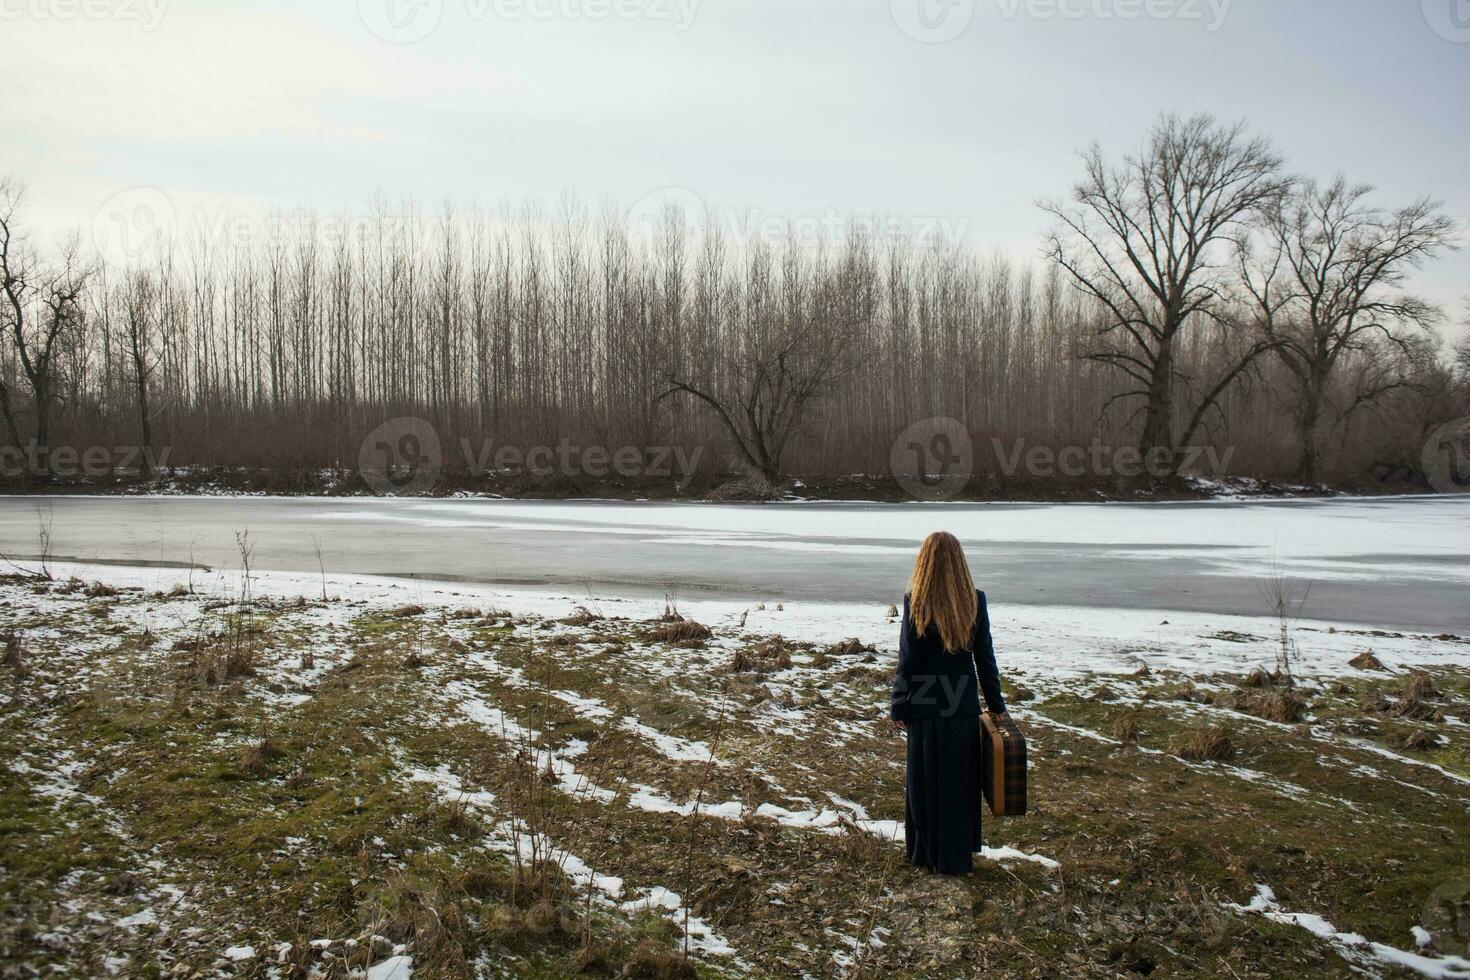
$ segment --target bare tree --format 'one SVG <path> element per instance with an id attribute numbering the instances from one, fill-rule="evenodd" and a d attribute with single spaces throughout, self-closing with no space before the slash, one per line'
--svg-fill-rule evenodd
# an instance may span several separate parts
<path id="1" fill-rule="evenodd" d="M 0 333 L 9 340 L 23 333 L 31 285 L 15 220 L 23 198 L 23 190 L 9 178 L 0 179 L 0 288 L 4 291 L 5 304 L 0 313 Z M 5 376 L 0 376 L 0 412 L 4 418 L 11 441 L 18 447 L 23 445 L 13 403 L 11 388 Z"/>
<path id="2" fill-rule="evenodd" d="M 1341 176 L 1326 186 L 1304 180 L 1288 195 L 1265 206 L 1259 249 L 1250 237 L 1239 245 L 1240 270 L 1262 334 L 1289 370 L 1296 388 L 1294 412 L 1300 452 L 1296 477 L 1312 485 L 1320 479 L 1320 432 L 1331 379 L 1345 357 L 1387 344 L 1408 355 L 1408 333 L 1425 330 L 1442 317 L 1441 309 L 1402 291 L 1408 271 L 1454 244 L 1455 221 L 1440 213 L 1438 203 L 1423 198 L 1393 212 L 1371 206 L 1367 200 L 1373 189 L 1367 185 L 1350 185 Z M 1338 421 L 1388 392 L 1412 383 L 1412 374 L 1396 369 L 1395 358 L 1367 357 L 1361 378 L 1338 415 Z"/>
<path id="3" fill-rule="evenodd" d="M 1240 231 L 1215 232 L 1190 273 L 1161 275 L 1177 302 L 1169 316 L 1132 267 L 1118 264 L 1151 324 L 1168 326 L 1161 344 L 1138 317 L 1120 326 L 1117 311 L 1129 309 L 1124 288 L 1096 279 L 1111 308 L 1061 266 L 1007 263 L 952 243 L 835 235 L 818 244 L 783 242 L 764 229 L 747 239 L 673 220 L 646 242 L 629 235 L 624 212 L 610 208 L 599 222 L 569 204 L 552 217 L 533 207 L 420 213 L 380 203 L 363 222 L 291 219 L 275 234 L 178 250 L 165 239 L 133 269 L 104 269 L 88 283 L 81 344 L 57 336 L 51 443 L 112 444 L 123 430 L 168 443 L 182 461 L 198 465 L 332 467 L 351 459 L 365 431 L 393 415 L 424 415 L 440 426 L 447 443 L 541 444 L 563 438 L 585 446 L 731 446 L 739 469 L 777 476 L 883 473 L 895 434 L 925 416 L 952 415 L 980 438 L 1065 445 L 1137 439 L 1136 419 L 1098 408 L 1148 394 L 1139 365 L 1098 355 L 1099 334 L 1121 354 L 1149 363 L 1130 328 L 1166 363 L 1175 442 L 1205 441 L 1204 411 L 1229 429 L 1239 471 L 1285 477 L 1298 460 L 1295 427 L 1274 401 L 1251 396 L 1247 376 L 1294 394 L 1293 376 L 1280 357 L 1245 358 L 1266 338 L 1250 327 L 1251 304 L 1228 244 Z M 1356 474 L 1376 469 L 1409 480 L 1424 428 L 1470 412 L 1449 362 L 1374 341 L 1375 348 L 1345 352 L 1326 384 L 1329 419 L 1390 378 L 1413 378 L 1417 387 L 1388 390 L 1372 402 L 1372 428 L 1350 415 L 1322 445 L 1323 464 Z M 0 380 L 15 409 L 0 441 L 29 437 L 30 392 L 14 341 L 12 304 L 0 295 Z M 12 242 L 11 268 L 24 273 L 23 335 L 34 345 L 47 325 L 46 283 L 61 263 Z M 1139 242 L 1152 213 L 1168 231 L 1160 179 L 1129 176 Z M 1187 265 L 1188 247 L 1159 237 L 1156 251 L 1133 249 L 1146 268 Z M 1125 241 L 1089 210 L 1103 253 L 1126 263 Z M 1178 204 L 1181 226 L 1218 207 L 1199 194 Z M 1076 258 L 1074 269 L 1102 262 L 1090 251 Z"/>
<path id="4" fill-rule="evenodd" d="M 1068 201 L 1042 205 L 1057 220 L 1046 250 L 1084 293 L 1100 304 L 1108 313 L 1087 356 L 1122 372 L 1134 385 L 1108 399 L 1144 398 L 1140 450 L 1172 459 L 1178 445 L 1191 440 L 1213 402 L 1263 349 L 1253 344 L 1211 384 L 1206 383 L 1180 440 L 1176 443 L 1176 386 L 1182 379 L 1176 356 L 1179 337 L 1194 323 L 1230 324 L 1224 310 L 1231 272 L 1224 250 L 1241 222 L 1286 190 L 1279 158 L 1265 139 L 1247 135 L 1243 124 L 1220 125 L 1209 114 L 1185 119 L 1167 114 L 1156 124 L 1142 153 L 1125 157 L 1121 166 L 1110 166 L 1097 144 L 1083 154 L 1087 174 Z"/>
<path id="5" fill-rule="evenodd" d="M 135 390 L 142 452 L 139 456 L 141 471 L 145 477 L 152 475 L 152 421 L 150 402 L 150 384 L 156 362 L 154 350 L 156 322 L 158 318 L 159 291 L 152 275 L 146 271 L 137 271 L 129 275 L 125 288 L 124 319 L 126 354 L 131 369 L 130 380 Z"/>
<path id="6" fill-rule="evenodd" d="M 717 353 L 729 381 L 720 387 L 671 370 L 662 399 L 683 392 L 712 409 L 746 465 L 772 485 L 781 481 L 785 452 L 816 399 L 860 364 L 865 356 L 859 341 L 864 326 L 874 314 L 872 299 L 863 286 L 871 271 L 866 246 L 850 248 L 834 268 L 805 269 L 798 255 L 785 255 L 777 273 L 768 251 L 759 250 L 753 259 L 740 338 L 727 338 L 726 346 Z"/>
<path id="7" fill-rule="evenodd" d="M 43 270 L 25 248 L 15 227 L 23 195 L 17 186 L 0 183 L 0 282 L 6 298 L 5 327 L 34 398 L 36 459 L 41 468 L 49 470 L 50 423 L 52 406 L 58 396 L 56 370 L 61 346 L 77 337 L 85 317 L 81 298 L 92 272 L 81 263 L 78 243 L 73 240 L 63 248 L 57 267 Z M 5 395 L 6 416 L 18 445 L 19 435 L 7 391 Z"/>

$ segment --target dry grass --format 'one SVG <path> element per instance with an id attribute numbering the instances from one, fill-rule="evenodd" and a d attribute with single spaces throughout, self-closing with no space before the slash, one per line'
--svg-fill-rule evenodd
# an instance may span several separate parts
<path id="1" fill-rule="evenodd" d="M 421 616 L 425 613 L 425 609 L 422 605 L 414 604 L 408 604 L 388 611 L 385 615 L 391 618 L 409 618 Z"/>
<path id="2" fill-rule="evenodd" d="M 458 905 L 446 892 L 440 883 L 401 873 L 389 878 L 364 905 L 361 918 L 364 960 L 375 959 L 374 946 L 380 944 L 389 948 L 395 943 L 411 943 L 414 949 L 415 973 L 422 967 L 431 975 L 451 977 L 470 976 L 464 967 L 469 928 Z M 369 962 L 359 962 L 359 966 L 366 967 Z"/>
<path id="3" fill-rule="evenodd" d="M 239 754 L 240 769 L 249 776 L 262 776 L 268 771 L 272 762 L 286 754 L 267 736 L 243 747 Z"/>
<path id="4" fill-rule="evenodd" d="M 570 615 L 559 621 L 566 625 L 576 627 L 584 627 L 596 622 L 603 621 L 605 617 L 579 604 Z"/>
<path id="5" fill-rule="evenodd" d="M 1236 750 L 1227 731 L 1222 726 L 1213 726 L 1203 729 L 1198 729 L 1181 732 L 1171 745 L 1171 751 L 1180 758 L 1196 761 L 1224 761 L 1235 757 Z"/>
<path id="6" fill-rule="evenodd" d="M 1358 694 L 1358 703 L 1363 710 L 1372 713 L 1388 714 L 1394 710 L 1395 702 L 1381 690 L 1367 689 Z"/>
<path id="7" fill-rule="evenodd" d="M 784 491 L 758 474 L 753 474 L 743 478 L 721 484 L 710 490 L 706 495 L 707 500 L 718 502 L 766 502 L 780 499 L 784 495 Z"/>
<path id="8" fill-rule="evenodd" d="M 1254 688 L 1269 687 L 1274 685 L 1275 681 L 1274 676 L 1258 666 L 1250 672 L 1241 682 L 1241 687 Z"/>
<path id="9" fill-rule="evenodd" d="M 210 687 L 228 685 L 239 679 L 256 676 L 262 628 L 248 615 L 232 617 L 225 632 L 209 634 L 201 633 L 175 644 L 172 652 L 188 655 L 176 664 L 175 688 Z M 152 644 L 152 637 L 145 634 L 138 638 L 139 646 Z"/>
<path id="10" fill-rule="evenodd" d="M 1434 747 L 1439 740 L 1423 728 L 1416 727 L 1404 732 L 1392 739 L 1392 743 L 1398 748 L 1406 750 L 1423 751 Z"/>
<path id="11" fill-rule="evenodd" d="M 1212 732 L 1183 731 L 1213 712 L 1172 700 L 1185 678 L 1172 674 L 1147 685 L 1107 676 L 1121 700 L 1094 701 L 1095 676 L 1084 686 L 1048 681 L 1035 708 L 1037 809 L 1025 819 L 987 822 L 988 842 L 1058 859 L 1066 876 L 1024 862 L 980 862 L 971 879 L 941 880 L 908 869 L 901 847 L 844 817 L 840 834 L 790 828 L 754 813 L 763 801 L 795 810 L 828 807 L 829 795 L 861 803 L 875 820 L 901 817 L 903 743 L 879 719 L 889 664 L 845 656 L 851 670 L 723 673 L 729 652 L 694 654 L 641 644 L 654 624 L 615 620 L 582 631 L 535 622 L 508 632 L 477 622 L 460 629 L 473 654 L 450 656 L 449 631 L 432 605 L 428 617 L 393 622 L 367 611 L 349 633 L 328 639 L 266 615 L 257 677 L 239 681 L 246 696 L 191 689 L 187 714 L 127 682 L 142 664 L 186 658 L 166 625 L 150 651 L 119 632 L 122 655 L 100 660 L 110 682 L 72 686 L 58 733 L 92 771 L 104 765 L 128 778 L 87 780 L 82 788 L 128 819 L 132 838 L 151 852 L 192 856 L 169 869 L 192 903 L 166 934 L 140 932 L 123 975 L 147 975 L 160 945 L 193 975 L 218 974 L 219 938 L 281 952 L 282 975 L 356 976 L 404 943 L 422 976 L 457 978 L 488 962 L 499 976 L 776 976 L 1114 976 L 1135 972 L 1174 976 L 1347 975 L 1331 948 L 1307 932 L 1221 911 L 1218 903 L 1247 901 L 1256 881 L 1271 883 L 1287 908 L 1310 908 L 1376 941 L 1404 935 L 1455 856 L 1466 825 L 1460 790 L 1427 767 L 1410 767 L 1342 744 L 1336 752 L 1435 791 L 1406 811 L 1401 788 L 1339 765 L 1318 765 L 1322 739 L 1339 732 L 1413 750 L 1458 772 L 1463 731 L 1362 714 L 1350 700 L 1367 679 L 1311 687 L 1314 732 L 1226 722 L 1251 772 L 1177 759 L 1229 757 Z M 748 968 L 681 948 L 679 915 L 662 909 L 632 915 L 577 891 L 549 845 L 626 882 L 624 900 L 663 885 L 736 948 Z M 88 811 L 20 797 L 0 814 L 17 833 L 16 862 L 51 848 L 53 864 L 22 866 L 13 876 L 48 902 L 75 861 L 71 821 Z M 546 783 L 547 752 L 575 738 L 586 743 L 571 760 L 595 786 L 644 783 L 676 802 L 739 800 L 745 820 L 654 813 Z M 48 904 L 21 909 L 20 961 L 65 976 L 97 973 L 74 945 L 60 953 L 29 938 L 48 933 Z M 713 743 L 727 767 L 674 760 L 615 721 L 626 713 L 667 734 Z M 441 693 L 446 681 L 459 682 L 543 737 L 506 741 Z M 90 830 L 86 867 L 103 867 L 125 902 L 143 889 L 119 876 L 133 870 L 151 887 L 147 865 Z M 805 661 L 815 648 L 731 632 L 750 668 Z M 1230 675 L 1209 675 L 1193 693 L 1221 705 L 1292 692 L 1288 686 L 1237 689 Z M 298 690 L 291 676 L 314 644 L 316 662 L 339 667 L 298 681 L 313 700 L 304 710 L 260 695 L 273 682 Z M 1365 861 L 1347 829 L 1361 820 L 1409 828 L 1374 843 L 1382 860 Z M 650 658 L 703 675 L 656 692 L 636 665 Z M 60 648 L 20 619 L 28 667 L 44 674 Z M 545 692 L 573 691 L 614 708 L 613 722 L 583 717 Z M 405 778 L 405 768 L 433 771 L 443 765 L 462 782 L 464 796 Z M 795 700 L 814 727 L 753 709 L 763 697 Z M 485 845 L 510 832 L 538 847 L 539 865 Z M 1461 714 L 1462 682 L 1453 672 L 1433 673 L 1447 712 Z M 86 905 L 113 920 L 137 908 L 112 909 L 89 878 Z M 553 653 L 550 640 L 567 634 L 581 641 L 577 658 Z M 71 621 L 80 634 L 96 625 L 79 594 Z M 17 724 L 28 759 L 53 750 Z M 1407 677 L 1380 683 L 1390 707 L 1405 693 Z M 54 843 L 31 828 L 56 805 Z M 416 672 L 401 667 L 414 648 L 432 661 Z M 850 969 L 834 965 L 832 951 L 853 952 Z M 206 653 L 229 643 L 222 635 L 203 639 Z M 26 719 L 43 717 L 40 704 L 19 708 Z M 1111 735 L 1145 753 L 1085 735 Z M 512 667 L 530 683 L 503 683 Z"/>
<path id="12" fill-rule="evenodd" d="M 1122 742 L 1132 743 L 1137 741 L 1139 733 L 1138 717 L 1136 712 L 1131 710 L 1119 713 L 1115 718 L 1113 724 L 1113 737 Z"/>
<path id="13" fill-rule="evenodd" d="M 1410 695 L 1406 695 L 1393 703 L 1391 707 L 1386 713 L 1394 717 L 1409 720 L 1441 723 L 1446 719 L 1443 711 L 1421 699 Z"/>
<path id="14" fill-rule="evenodd" d="M 1238 710 L 1267 720 L 1285 724 L 1296 724 L 1302 720 L 1307 705 L 1305 699 L 1292 688 L 1281 688 L 1239 695 L 1236 699 L 1236 706 Z"/>
<path id="15" fill-rule="evenodd" d="M 636 946 L 626 958 L 623 969 L 619 976 L 630 978 L 645 978 L 649 980 L 680 980 L 699 976 L 691 961 L 676 952 L 671 952 L 656 942 L 649 941 Z"/>
<path id="16" fill-rule="evenodd" d="M 18 634 L 12 631 L 8 634 L 4 648 L 3 661 L 4 665 L 22 673 L 24 669 L 24 651 Z"/>
<path id="17" fill-rule="evenodd" d="M 1414 671 L 1407 681 L 1405 693 L 1406 698 L 1420 701 L 1438 699 L 1440 695 L 1428 674 L 1422 671 Z"/>
<path id="18" fill-rule="evenodd" d="M 701 646 L 714 635 L 708 627 L 694 621 L 680 618 L 663 623 L 650 632 L 650 639 L 682 647 L 696 647 Z"/>
<path id="19" fill-rule="evenodd" d="M 1349 660 L 1349 666 L 1361 670 L 1385 671 L 1385 667 L 1374 654 L 1372 650 L 1368 649 Z"/>
<path id="20" fill-rule="evenodd" d="M 787 669 L 792 666 L 791 647 L 782 637 L 776 636 L 737 649 L 724 669 L 730 673 L 764 673 Z"/>

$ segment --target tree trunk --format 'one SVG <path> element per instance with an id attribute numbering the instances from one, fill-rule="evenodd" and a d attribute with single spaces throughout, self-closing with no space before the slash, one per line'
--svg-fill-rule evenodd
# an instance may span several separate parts
<path id="1" fill-rule="evenodd" d="M 47 478 L 50 474 L 49 447 L 49 413 L 50 395 L 48 386 L 43 383 L 35 388 L 35 408 L 36 414 L 35 437 L 35 458 L 41 471 L 40 475 Z"/>
<path id="2" fill-rule="evenodd" d="M 139 409 L 140 413 L 141 449 L 139 456 L 141 473 L 144 478 L 151 478 L 153 474 L 151 465 L 152 437 L 146 383 L 139 383 Z"/>
<path id="3" fill-rule="evenodd" d="M 23 448 L 18 424 L 13 411 L 9 396 L 9 392 L 0 387 L 0 412 L 4 418 L 10 439 L 16 448 Z"/>
<path id="4" fill-rule="evenodd" d="M 1140 438 L 1139 449 L 1149 463 L 1152 472 L 1152 454 L 1165 454 L 1166 458 L 1161 463 L 1172 473 L 1174 453 L 1174 419 L 1172 349 L 1166 342 L 1162 347 L 1152 373 L 1148 390 L 1143 429 Z"/>
<path id="5" fill-rule="evenodd" d="M 152 478 L 151 456 L 152 442 L 148 390 L 148 371 L 143 350 L 140 344 L 139 327 L 136 323 L 132 325 L 131 350 L 137 394 L 141 441 L 139 457 L 140 474 L 145 478 Z"/>
<path id="6" fill-rule="evenodd" d="M 1306 486 L 1315 486 L 1319 480 L 1320 458 L 1320 448 L 1318 440 L 1318 432 L 1321 416 L 1322 385 L 1317 377 L 1309 377 L 1303 386 L 1298 413 L 1298 437 L 1300 452 L 1295 477 Z"/>

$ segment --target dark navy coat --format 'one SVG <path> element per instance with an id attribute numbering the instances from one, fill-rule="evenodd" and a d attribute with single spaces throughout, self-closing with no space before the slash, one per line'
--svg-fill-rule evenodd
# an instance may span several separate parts
<path id="1" fill-rule="evenodd" d="M 985 592 L 977 590 L 977 614 L 968 650 L 947 654 L 934 624 L 923 637 L 916 634 L 911 618 L 909 596 L 905 596 L 898 662 L 891 695 L 891 718 L 900 721 L 957 717 L 979 717 L 980 711 L 977 683 L 989 709 L 1000 714 L 1006 710 L 1001 691 L 990 629 Z"/>

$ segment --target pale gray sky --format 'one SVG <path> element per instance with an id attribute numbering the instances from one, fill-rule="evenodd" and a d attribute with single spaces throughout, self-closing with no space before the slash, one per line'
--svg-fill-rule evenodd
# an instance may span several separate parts
<path id="1" fill-rule="evenodd" d="M 1133 148 L 1163 109 L 1246 119 L 1277 142 L 1295 172 L 1375 183 L 1385 205 L 1430 193 L 1464 223 L 1469 217 L 1470 2 L 1466 0 L 330 0 L 0 0 L 1 123 L 7 138 L 0 168 L 30 184 L 32 222 L 48 233 L 76 225 L 86 234 L 121 192 L 166 202 L 177 214 L 255 216 L 269 209 L 363 210 L 372 194 L 487 203 L 530 195 L 552 202 L 567 189 L 594 203 L 608 194 L 627 205 L 666 187 L 687 188 L 714 207 L 815 223 L 852 213 L 888 212 L 956 230 L 977 247 L 1034 256 L 1046 221 L 1033 202 L 1065 191 L 1079 173 L 1075 151 L 1095 138 L 1117 152 Z M 1470 249 L 1426 267 L 1416 287 L 1461 319 L 1470 284 Z"/>

